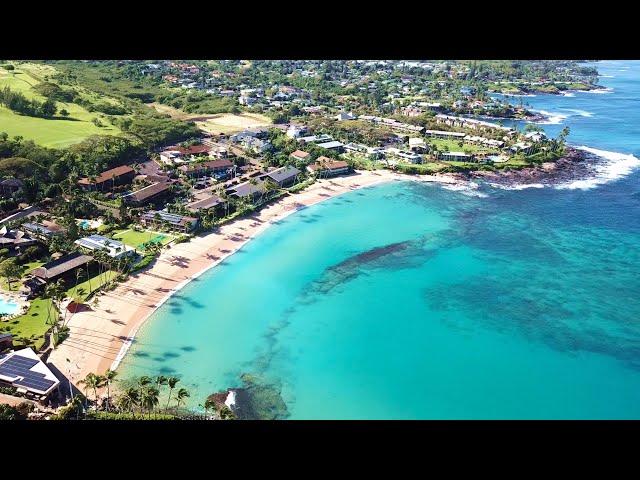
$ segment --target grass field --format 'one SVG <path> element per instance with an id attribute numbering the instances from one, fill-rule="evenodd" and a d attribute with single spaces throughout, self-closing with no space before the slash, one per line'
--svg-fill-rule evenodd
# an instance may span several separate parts
<path id="1" fill-rule="evenodd" d="M 46 323 L 48 309 L 51 304 L 51 299 L 36 298 L 31 302 L 27 313 L 7 322 L 0 322 L 0 327 L 9 327 L 8 332 L 13 334 L 15 338 L 19 337 L 32 340 L 36 349 L 40 348 L 44 342 L 44 335 L 52 325 Z M 50 314 L 54 315 L 53 306 Z"/>
<path id="2" fill-rule="evenodd" d="M 85 302 L 91 293 L 115 278 L 119 273 L 115 271 L 109 270 L 100 275 L 96 275 L 79 284 L 68 289 L 66 293 L 67 297 L 72 298 L 77 295 L 79 301 Z"/>
<path id="3" fill-rule="evenodd" d="M 153 232 L 145 230 L 141 232 L 130 229 L 121 231 L 113 235 L 113 238 L 139 250 L 143 250 L 142 245 L 150 241 L 157 243 L 167 244 L 175 238 L 173 235 L 166 233 Z"/>
<path id="4" fill-rule="evenodd" d="M 33 261 L 22 265 L 22 277 L 23 277 L 34 269 L 39 267 L 45 263 L 41 261 Z M 13 281 L 11 285 L 11 289 L 10 290 L 5 278 L 0 278 L 0 289 L 9 291 L 17 291 L 20 289 L 21 281 Z"/>
<path id="5" fill-rule="evenodd" d="M 98 127 L 91 122 L 97 115 L 76 104 L 57 102 L 58 110 L 65 109 L 71 114 L 66 119 L 59 116 L 49 119 L 20 115 L 15 113 L 3 106 L 0 106 L 0 130 L 12 136 L 18 135 L 47 147 L 62 148 L 81 141 L 92 135 L 116 135 L 120 133 L 119 129 L 103 121 L 104 127 Z M 19 91 L 29 98 L 43 100 L 42 96 L 33 91 L 32 87 L 38 84 L 48 75 L 52 74 L 51 67 L 33 64 L 15 64 L 16 68 L 13 72 L 0 69 L 0 88 L 7 86 L 15 91 Z"/>
<path id="6" fill-rule="evenodd" d="M 469 150 L 472 153 L 484 153 L 497 152 L 497 150 L 487 148 L 480 146 L 467 143 L 463 143 L 461 148 L 459 144 L 459 141 L 455 140 L 443 139 L 429 139 L 428 143 L 437 147 L 441 152 L 446 146 L 452 152 Z"/>
<path id="7" fill-rule="evenodd" d="M 264 127 L 272 124 L 271 119 L 267 116 L 255 113 L 251 113 L 233 114 L 229 113 L 217 114 L 189 114 L 175 108 L 165 105 L 157 103 L 152 103 L 148 104 L 159 112 L 168 114 L 174 119 L 194 121 L 199 128 L 204 131 L 211 134 L 230 134 L 250 128 Z"/>

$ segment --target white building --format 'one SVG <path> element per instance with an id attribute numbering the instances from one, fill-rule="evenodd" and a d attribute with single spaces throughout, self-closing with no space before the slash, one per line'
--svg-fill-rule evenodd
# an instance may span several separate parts
<path id="1" fill-rule="evenodd" d="M 77 240 L 73 243 L 88 251 L 103 251 L 108 256 L 112 258 L 118 258 L 135 253 L 135 249 L 116 240 L 99 235 L 92 235 Z"/>

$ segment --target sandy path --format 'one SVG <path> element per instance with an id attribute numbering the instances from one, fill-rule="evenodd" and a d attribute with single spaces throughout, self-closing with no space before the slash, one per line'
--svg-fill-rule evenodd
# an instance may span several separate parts
<path id="1" fill-rule="evenodd" d="M 382 170 L 374 172 L 363 171 L 351 176 L 322 180 L 300 193 L 285 197 L 249 217 L 240 219 L 221 227 L 218 232 L 196 237 L 189 242 L 176 245 L 164 251 L 155 263 L 145 271 L 131 276 L 129 280 L 118 285 L 116 289 L 99 296 L 99 305 L 73 315 L 69 322 L 70 336 L 50 355 L 49 360 L 75 384 L 90 372 L 102 373 L 107 369 L 116 367 L 142 323 L 173 293 L 194 278 L 235 252 L 245 243 L 274 222 L 306 206 L 314 204 L 348 191 L 388 181 L 403 179 L 408 177 Z"/>

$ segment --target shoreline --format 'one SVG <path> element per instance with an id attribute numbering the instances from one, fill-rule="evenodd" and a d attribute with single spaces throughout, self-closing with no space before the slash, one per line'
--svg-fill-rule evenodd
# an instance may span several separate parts
<path id="1" fill-rule="evenodd" d="M 163 251 L 153 264 L 146 269 L 133 275 L 125 282 L 118 284 L 115 289 L 98 295 L 99 303 L 97 307 L 87 307 L 72 316 L 68 323 L 71 335 L 50 355 L 49 360 L 75 384 L 91 372 L 100 374 L 108 369 L 115 370 L 120 368 L 140 330 L 153 313 L 189 283 L 221 263 L 274 224 L 310 206 L 351 191 L 393 181 L 409 181 L 441 184 L 445 188 L 454 190 L 479 187 L 478 181 L 500 188 L 515 189 L 560 185 L 558 181 L 583 177 L 585 165 L 594 166 L 588 159 L 593 153 L 571 147 L 574 158 L 563 159 L 552 170 L 541 167 L 499 173 L 479 172 L 459 174 L 409 175 L 383 169 L 372 171 L 357 171 L 352 175 L 320 180 L 301 192 L 283 197 L 246 217 L 236 219 L 212 232 L 195 236 L 188 242 L 177 244 Z M 593 173 L 593 168 L 588 168 L 589 173 Z"/>
<path id="2" fill-rule="evenodd" d="M 444 183 L 458 183 L 457 179 L 448 175 L 434 175 L 426 179 L 384 170 L 372 171 L 357 171 L 353 175 L 320 180 L 303 191 L 282 198 L 247 217 L 239 218 L 228 224 L 220 226 L 217 231 L 196 236 L 188 242 L 175 245 L 163 252 L 150 267 L 133 275 L 111 291 L 100 293 L 98 307 L 86 308 L 72 316 L 68 323 L 71 335 L 50 355 L 49 360 L 75 384 L 91 372 L 100 374 L 109 369 L 115 370 L 121 366 L 140 329 L 155 312 L 185 286 L 219 264 L 238 251 L 251 240 L 279 221 L 310 206 L 351 191 L 393 181 L 414 180 Z"/>

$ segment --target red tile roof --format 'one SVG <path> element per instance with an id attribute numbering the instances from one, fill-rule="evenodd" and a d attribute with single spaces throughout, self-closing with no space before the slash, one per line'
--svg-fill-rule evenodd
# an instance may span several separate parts
<path id="1" fill-rule="evenodd" d="M 130 166 L 126 166 L 121 166 L 102 172 L 96 179 L 95 183 L 98 184 L 111 180 L 115 177 L 116 178 L 129 174 L 136 173 Z M 88 177 L 85 177 L 78 180 L 78 183 L 84 185 L 89 185 L 92 183 Z"/>

